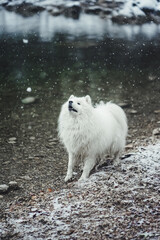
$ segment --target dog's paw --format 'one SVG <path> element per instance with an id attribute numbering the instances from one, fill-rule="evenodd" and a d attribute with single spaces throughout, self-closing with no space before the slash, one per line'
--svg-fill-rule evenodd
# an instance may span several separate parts
<path id="1" fill-rule="evenodd" d="M 79 182 L 83 182 L 87 180 L 88 178 L 83 176 L 82 175 L 78 181 Z"/>
<path id="2" fill-rule="evenodd" d="M 70 174 L 71 175 L 66 175 L 65 180 L 65 182 L 67 182 L 71 180 L 72 179 L 72 175 Z"/>
<path id="3" fill-rule="evenodd" d="M 120 164 L 120 160 L 119 159 L 115 159 L 113 163 L 114 167 L 118 167 Z"/>

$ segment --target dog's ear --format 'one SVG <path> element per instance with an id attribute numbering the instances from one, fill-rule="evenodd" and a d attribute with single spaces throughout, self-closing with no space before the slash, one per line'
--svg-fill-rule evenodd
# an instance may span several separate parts
<path id="1" fill-rule="evenodd" d="M 75 98 L 74 97 L 74 95 L 71 95 L 69 99 Z"/>
<path id="2" fill-rule="evenodd" d="M 91 104 L 91 99 L 89 95 L 88 94 L 85 98 L 86 102 L 89 104 Z"/>

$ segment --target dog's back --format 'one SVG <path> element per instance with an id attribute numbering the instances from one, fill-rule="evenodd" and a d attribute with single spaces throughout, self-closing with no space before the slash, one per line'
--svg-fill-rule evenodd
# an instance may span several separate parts
<path id="1" fill-rule="evenodd" d="M 110 111 L 113 116 L 123 130 L 124 135 L 125 137 L 127 136 L 128 128 L 127 123 L 127 119 L 125 114 L 122 108 L 115 104 L 110 102 L 109 101 L 106 105 L 107 110 Z"/>

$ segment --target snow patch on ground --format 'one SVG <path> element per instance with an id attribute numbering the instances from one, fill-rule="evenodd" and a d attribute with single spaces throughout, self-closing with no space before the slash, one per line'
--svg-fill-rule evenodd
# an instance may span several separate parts
<path id="1" fill-rule="evenodd" d="M 88 180 L 84 182 L 74 182 L 68 184 L 68 188 L 52 194 L 46 195 L 44 199 L 29 206 L 22 206 L 17 208 L 15 217 L 13 213 L 8 216 L 6 223 L 0 223 L 0 230 L 3 237 L 8 230 L 8 226 L 12 226 L 16 235 L 16 239 L 29 239 L 33 240 L 38 239 L 68 239 L 105 239 L 105 237 L 113 239 L 121 239 L 129 233 L 131 237 L 126 239 L 138 239 L 144 235 L 154 237 L 155 240 L 160 236 L 160 233 L 157 227 L 158 207 L 160 199 L 158 194 L 160 173 L 160 141 L 157 144 L 146 147 L 140 147 L 136 153 L 131 153 L 129 157 L 122 160 L 121 166 L 117 168 L 110 166 L 104 167 L 96 173 L 92 174 Z"/>
<path id="2" fill-rule="evenodd" d="M 156 1 L 158 0 L 141 0 L 139 1 L 135 1 L 140 8 L 141 8 L 155 9 L 155 11 L 158 5 L 159 7 L 160 4 Z"/>
<path id="3" fill-rule="evenodd" d="M 145 12 L 142 11 L 145 9 L 146 9 L 154 11 L 158 11 L 160 7 L 160 3 L 155 0 L 132 0 L 128 1 L 123 1 L 124 4 L 122 5 L 121 9 L 116 11 L 114 14 L 114 15 L 118 15 L 128 17 L 130 18 L 133 17 L 145 16 Z"/>

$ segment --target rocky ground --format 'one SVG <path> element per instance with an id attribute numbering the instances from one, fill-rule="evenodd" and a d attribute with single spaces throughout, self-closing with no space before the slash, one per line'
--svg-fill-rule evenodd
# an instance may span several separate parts
<path id="1" fill-rule="evenodd" d="M 81 13 L 94 14 L 98 15 L 103 18 L 110 19 L 114 22 L 121 24 L 142 24 L 147 22 L 151 22 L 160 23 L 160 4 L 158 0 L 150 0 L 146 1 L 142 0 L 141 1 L 133 0 L 128 1 L 124 0 L 87 0 L 89 1 L 81 0 L 74 1 L 70 0 L 63 0 L 59 1 L 55 0 L 35 0 L 37 1 L 31 0 L 16 0 L 12 1 L 6 0 L 2 0 L 0 5 L 9 11 L 13 11 L 26 17 L 33 15 L 42 11 L 48 11 L 51 15 L 56 16 L 62 15 L 76 19 L 78 19 Z"/>
<path id="2" fill-rule="evenodd" d="M 160 189 L 159 181 L 160 179 L 160 142 L 156 141 L 155 145 L 150 145 L 146 147 L 140 147 L 136 153 L 127 154 L 122 161 L 121 166 L 115 168 L 104 164 L 95 171 L 86 182 L 80 182 L 74 181 L 66 185 L 66 187 L 58 191 L 49 188 L 47 192 L 42 191 L 37 194 L 33 194 L 25 198 L 20 198 L 9 203 L 2 215 L 0 226 L 1 239 L 55 239 L 133 239 L 145 239 L 156 240 L 160 239 L 160 210 L 159 206 L 160 196 L 159 197 Z"/>

